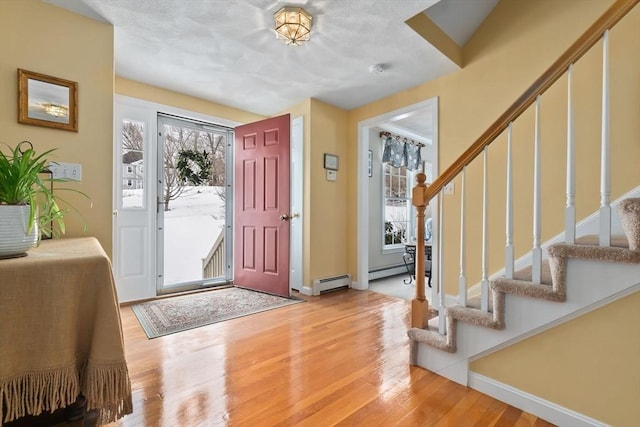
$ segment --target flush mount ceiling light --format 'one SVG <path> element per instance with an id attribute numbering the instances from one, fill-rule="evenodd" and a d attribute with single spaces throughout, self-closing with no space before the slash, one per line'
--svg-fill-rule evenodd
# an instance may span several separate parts
<path id="1" fill-rule="evenodd" d="M 312 21 L 312 17 L 303 9 L 299 7 L 294 7 L 286 6 L 274 13 L 276 37 L 288 45 L 300 45 L 310 39 L 310 33 Z"/>

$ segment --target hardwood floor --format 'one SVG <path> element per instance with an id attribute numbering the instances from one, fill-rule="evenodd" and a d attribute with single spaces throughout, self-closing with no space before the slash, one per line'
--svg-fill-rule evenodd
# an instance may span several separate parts
<path id="1" fill-rule="evenodd" d="M 121 308 L 127 359 L 132 380 L 134 412 L 110 426 L 405 426 L 547 426 L 551 424 L 471 389 L 459 385 L 423 369 L 409 366 L 407 330 L 409 302 L 368 291 L 346 290 L 309 298 L 306 302 L 151 340 L 147 339 L 130 307 Z"/>

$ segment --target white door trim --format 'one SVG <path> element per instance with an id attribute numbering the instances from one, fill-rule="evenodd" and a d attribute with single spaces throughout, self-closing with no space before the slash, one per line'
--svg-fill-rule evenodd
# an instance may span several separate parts
<path id="1" fill-rule="evenodd" d="M 434 97 L 427 100 L 358 122 L 357 193 L 357 239 L 358 243 L 357 250 L 357 282 L 353 283 L 352 288 L 363 290 L 368 289 L 368 274 L 369 262 L 368 258 L 369 236 L 369 188 L 368 165 L 369 135 L 369 129 L 376 126 L 382 122 L 387 121 L 397 116 L 413 112 L 414 110 L 432 107 L 433 112 L 432 116 L 433 136 L 432 146 L 433 154 L 433 173 L 434 179 L 439 175 L 438 158 L 438 98 Z M 437 242 L 434 242 L 432 265 L 437 265 Z M 432 213 L 438 212 L 437 197 L 431 204 Z M 433 214 L 433 230 L 438 230 L 438 220 L 437 215 Z"/>
<path id="2" fill-rule="evenodd" d="M 290 290 L 297 290 L 304 294 L 311 295 L 309 288 L 304 286 L 303 279 L 303 227 L 304 185 L 304 120 L 302 116 L 292 118 L 291 124 L 290 155 L 290 189 L 291 203 L 290 216 Z"/>

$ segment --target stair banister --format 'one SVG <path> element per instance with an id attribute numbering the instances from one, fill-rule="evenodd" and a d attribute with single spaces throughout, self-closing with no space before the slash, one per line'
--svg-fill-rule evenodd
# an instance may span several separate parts
<path id="1" fill-rule="evenodd" d="M 539 97 L 571 68 L 574 63 L 578 60 L 599 41 L 603 38 L 603 92 L 601 176 L 601 228 L 600 246 L 610 246 L 610 220 L 611 210 L 609 204 L 609 137 L 608 30 L 612 27 L 640 2 L 640 0 L 618 0 L 583 33 L 522 95 L 472 144 L 442 173 L 427 187 L 420 190 L 420 203 L 424 212 L 426 205 L 437 195 L 443 193 L 443 188 L 454 179 L 481 153 L 500 135 L 523 113 L 537 100 L 536 115 L 539 116 Z M 416 297 L 412 302 L 412 324 L 424 323 L 428 303 L 424 295 L 424 275 L 417 275 L 423 282 L 416 282 Z M 443 210 L 444 198 L 441 198 L 439 213 L 440 219 L 438 270 L 438 284 L 441 316 L 444 310 L 444 264 L 442 255 L 444 242 L 443 235 Z M 534 216 L 533 282 L 540 283 L 541 273 L 536 253 L 539 231 L 539 217 Z M 424 251 L 416 251 L 416 263 L 424 262 Z M 485 312 L 487 295 L 482 295 L 481 304 Z M 414 191 L 421 185 L 419 179 Z M 444 322 L 440 322 L 441 334 Z M 418 225 L 423 224 L 418 217 Z M 413 312 L 415 306 L 416 310 L 415 318 Z"/>
<path id="2" fill-rule="evenodd" d="M 465 182 L 466 180 L 466 167 L 464 167 L 461 173 L 461 193 L 460 230 L 460 269 L 459 276 L 458 299 L 458 304 L 466 306 L 467 300 L 467 292 L 466 273 L 465 269 L 466 265 L 466 226 L 465 228 L 466 192 Z"/>
<path id="3" fill-rule="evenodd" d="M 495 140 L 508 126 L 512 122 L 531 106 L 538 95 L 544 92 L 567 71 L 568 67 L 579 59 L 594 45 L 600 40 L 605 31 L 611 28 L 635 6 L 640 0 L 618 0 L 590 27 L 508 108 L 476 141 L 463 152 L 457 160 L 431 183 L 426 192 L 427 202 L 434 198 L 439 192 L 461 172 L 463 167 L 467 165 L 481 153 L 485 147 Z"/>
<path id="4" fill-rule="evenodd" d="M 416 240 L 415 263 L 416 292 L 411 307 L 411 323 L 412 327 L 423 328 L 427 328 L 428 316 L 428 303 L 425 293 L 425 249 L 421 246 L 424 241 L 422 237 Z M 417 212 L 417 236 L 424 236 L 425 220 L 425 212 L 427 204 L 425 196 L 427 188 L 425 183 L 427 175 L 421 172 L 416 175 L 417 184 L 412 191 L 412 203 Z"/>
<path id="5" fill-rule="evenodd" d="M 575 244 L 576 224 L 575 193 L 575 150 L 574 127 L 574 117 L 572 93 L 573 77 L 573 63 L 569 67 L 567 75 L 567 166 L 566 189 L 565 228 L 565 243 L 570 244 Z"/>
<path id="6" fill-rule="evenodd" d="M 481 272 L 482 276 L 481 285 L 481 311 L 485 313 L 488 312 L 489 291 L 488 270 L 488 203 L 488 146 L 485 146 L 483 153 L 483 185 L 482 218 L 482 239 Z"/>
<path id="7" fill-rule="evenodd" d="M 609 99 L 609 34 L 608 30 L 604 32 L 603 41 L 603 64 L 602 87 L 602 116 L 601 139 L 601 186 L 600 190 L 601 196 L 599 215 L 600 221 L 600 225 L 599 242 L 600 246 L 610 246 L 611 234 L 611 218 L 610 195 L 610 164 Z"/>
<path id="8" fill-rule="evenodd" d="M 536 284 L 541 284 L 541 278 L 542 255 L 541 242 L 541 168 L 540 127 L 540 95 L 537 95 L 535 103 L 534 145 L 534 174 L 533 197 L 533 234 L 532 257 L 532 282 Z"/>
<path id="9" fill-rule="evenodd" d="M 445 302 L 446 292 L 444 284 L 444 247 L 445 241 L 442 237 L 444 234 L 444 219 L 445 221 L 444 210 L 445 199 L 443 196 L 444 191 L 441 191 L 441 201 L 438 205 L 439 230 L 438 235 L 438 277 L 438 298 L 439 302 L 438 307 L 438 312 L 441 320 L 445 309 Z M 443 321 L 439 321 L 439 333 L 443 335 L 447 333 L 447 324 Z"/>
<path id="10" fill-rule="evenodd" d="M 512 157 L 512 132 L 513 124 L 512 122 L 508 124 L 507 135 L 507 147 L 506 170 L 506 212 L 505 217 L 506 221 L 505 264 L 505 277 L 512 279 L 514 271 L 514 263 L 513 228 L 513 175 L 512 166 L 513 162 Z"/>

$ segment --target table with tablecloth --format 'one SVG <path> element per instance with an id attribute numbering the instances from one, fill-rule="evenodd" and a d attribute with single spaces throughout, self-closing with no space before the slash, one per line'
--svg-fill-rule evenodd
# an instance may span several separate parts
<path id="1" fill-rule="evenodd" d="M 131 385 L 124 353 L 123 336 L 117 295 L 110 261 L 97 239 L 86 237 L 43 241 L 25 257 L 0 260 L 0 424 L 27 415 L 36 415 L 68 406 L 82 395 L 86 400 L 88 410 L 97 409 L 100 423 L 110 422 L 132 412 Z"/>

